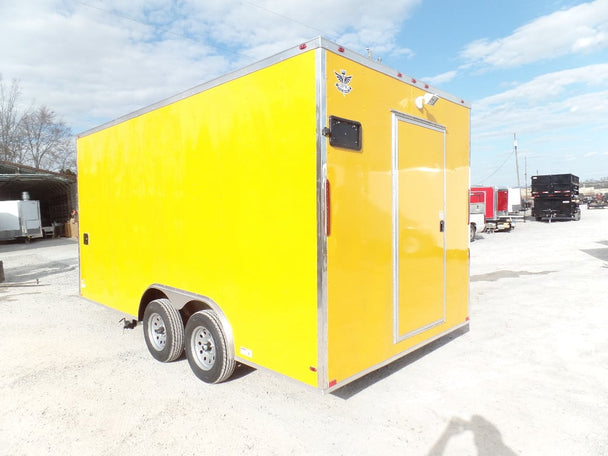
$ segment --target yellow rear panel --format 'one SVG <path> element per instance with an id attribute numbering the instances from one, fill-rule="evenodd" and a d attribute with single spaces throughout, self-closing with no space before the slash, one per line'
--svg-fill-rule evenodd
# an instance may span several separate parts
<path id="1" fill-rule="evenodd" d="M 331 233 L 327 241 L 328 381 L 330 386 L 355 377 L 465 322 L 468 315 L 468 249 L 467 200 L 469 167 L 469 108 L 443 97 L 433 106 L 416 107 L 414 101 L 424 90 L 332 52 L 327 52 L 327 114 L 361 122 L 363 143 L 361 152 L 327 145 L 327 172 L 331 187 Z M 336 73 L 351 77 L 348 89 L 341 91 Z M 423 125 L 394 121 L 401 114 Z M 433 130 L 436 125 L 445 127 L 444 133 Z M 393 208 L 393 191 L 400 202 Z M 443 219 L 445 233 L 440 232 L 440 223 Z M 393 173 L 395 154 L 399 162 Z M 398 232 L 393 233 L 395 217 Z M 400 255 L 393 259 L 395 247 Z"/>
<path id="2" fill-rule="evenodd" d="M 81 295 L 136 316 L 140 298 L 148 286 L 156 282 L 210 297 L 222 308 L 234 332 L 236 354 L 249 353 L 247 360 L 316 386 L 317 378 L 309 367 L 317 365 L 317 255 L 315 51 L 310 51 L 206 90 L 79 139 L 79 188 L 81 233 L 88 233 L 89 245 L 81 245 Z"/>

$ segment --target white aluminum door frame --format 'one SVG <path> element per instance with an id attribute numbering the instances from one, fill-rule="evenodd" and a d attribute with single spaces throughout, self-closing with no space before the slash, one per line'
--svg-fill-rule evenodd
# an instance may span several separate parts
<path id="1" fill-rule="evenodd" d="M 444 228 L 446 217 L 446 146 L 445 141 L 446 127 L 442 125 L 396 111 L 392 111 L 392 232 L 392 258 L 393 290 L 392 296 L 393 300 L 393 343 L 397 343 L 416 335 L 445 322 L 446 306 L 446 229 L 443 230 L 443 269 L 442 318 L 438 319 L 405 334 L 400 334 L 399 321 L 400 288 L 399 279 L 399 254 L 400 250 L 399 239 L 399 152 L 399 141 L 398 128 L 399 122 L 404 122 L 441 133 L 443 137 L 443 189 L 442 194 L 443 202 L 442 206 Z"/>

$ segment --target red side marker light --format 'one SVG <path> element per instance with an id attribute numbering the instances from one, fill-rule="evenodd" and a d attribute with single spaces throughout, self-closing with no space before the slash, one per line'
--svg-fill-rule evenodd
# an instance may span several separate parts
<path id="1" fill-rule="evenodd" d="M 342 53 L 346 50 L 342 47 L 339 47 L 338 50 L 338 51 Z"/>
<path id="2" fill-rule="evenodd" d="M 317 368 L 313 366 L 310 366 L 309 369 L 313 372 L 317 372 Z"/>
<path id="3" fill-rule="evenodd" d="M 302 43 L 301 45 L 300 43 L 299 49 L 302 50 L 306 49 L 307 47 L 308 46 L 304 43 Z"/>
<path id="4" fill-rule="evenodd" d="M 402 76 L 403 76 L 401 72 L 400 72 L 396 75 L 400 78 L 402 78 Z"/>
<path id="5" fill-rule="evenodd" d="M 331 233 L 331 199 L 330 182 L 327 178 L 326 181 L 326 232 L 326 236 L 329 237 Z"/>
<path id="6" fill-rule="evenodd" d="M 412 83 L 416 83 L 417 82 L 415 78 L 412 78 L 411 81 Z"/>
<path id="7" fill-rule="evenodd" d="M 333 379 L 335 380 L 333 380 L 329 382 L 329 386 L 330 388 L 336 385 L 337 384 L 337 380 Z"/>

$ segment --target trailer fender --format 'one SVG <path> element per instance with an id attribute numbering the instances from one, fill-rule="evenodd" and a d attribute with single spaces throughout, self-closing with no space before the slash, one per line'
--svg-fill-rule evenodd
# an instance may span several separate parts
<path id="1" fill-rule="evenodd" d="M 159 299 L 169 299 L 162 291 L 158 289 L 153 286 L 151 286 L 144 292 L 140 300 L 140 303 L 138 311 L 138 321 L 141 322 L 143 321 L 145 310 L 148 304 L 154 300 Z"/>
<path id="2" fill-rule="evenodd" d="M 223 311 L 215 301 L 209 297 L 186 291 L 162 284 L 151 284 L 142 295 L 140 302 L 138 313 L 138 320 L 143 322 L 144 313 L 146 308 L 149 303 L 157 299 L 168 299 L 172 306 L 179 311 L 185 327 L 191 316 L 197 312 L 204 310 L 212 310 L 215 314 L 225 336 L 227 353 L 234 358 L 235 351 L 232 326 Z"/>

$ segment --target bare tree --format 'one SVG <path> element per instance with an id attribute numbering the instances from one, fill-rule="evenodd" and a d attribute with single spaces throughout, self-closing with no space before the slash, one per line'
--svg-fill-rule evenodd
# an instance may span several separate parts
<path id="1" fill-rule="evenodd" d="M 75 151 L 75 142 L 70 128 L 50 109 L 45 106 L 23 110 L 19 110 L 19 101 L 21 93 L 17 80 L 13 80 L 11 84 L 4 83 L 0 74 L 0 160 L 8 161 L 54 171 L 76 170 Z"/>
<path id="2" fill-rule="evenodd" d="M 71 146 L 72 133 L 63 121 L 57 120 L 54 112 L 45 106 L 42 106 L 24 116 L 20 124 L 20 129 L 22 141 L 22 145 L 26 161 L 32 166 L 36 168 L 42 168 L 50 170 L 59 169 L 64 169 L 69 157 L 73 150 Z"/>
<path id="3" fill-rule="evenodd" d="M 51 170 L 60 172 L 64 174 L 70 174 L 75 175 L 75 170 L 77 169 L 76 150 L 76 140 L 74 136 L 66 139 L 63 147 L 59 149 L 53 154 L 55 167 Z"/>
<path id="4" fill-rule="evenodd" d="M 20 129 L 20 125 L 24 114 L 19 113 L 17 105 L 20 95 L 20 90 L 17 81 L 14 79 L 10 85 L 5 83 L 0 74 L 0 159 L 19 163 L 23 162 L 23 150 L 21 146 Z"/>

